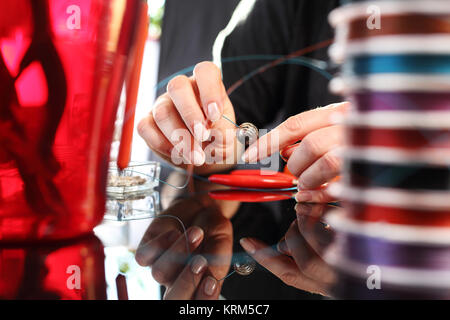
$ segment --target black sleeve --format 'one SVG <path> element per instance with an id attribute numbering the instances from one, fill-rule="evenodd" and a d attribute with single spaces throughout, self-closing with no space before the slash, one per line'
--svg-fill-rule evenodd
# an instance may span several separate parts
<path id="1" fill-rule="evenodd" d="M 338 102 L 340 98 L 331 95 L 328 90 L 329 81 L 332 75 L 327 72 L 320 73 L 310 66 L 290 64 L 282 64 L 267 70 L 248 79 L 244 78 L 260 67 L 278 58 L 306 48 L 317 48 L 300 57 L 312 59 L 326 63 L 328 59 L 327 47 L 332 41 L 334 37 L 333 31 L 328 22 L 328 14 L 339 5 L 339 0 L 257 0 L 254 8 L 248 18 L 231 33 L 225 40 L 222 51 L 222 67 L 225 86 L 229 88 L 241 79 L 246 79 L 240 87 L 229 96 L 235 108 L 238 123 L 247 122 L 252 122 L 260 128 L 265 128 L 269 125 L 301 112 L 334 102 Z M 238 57 L 248 57 L 254 59 L 243 59 Z M 324 45 L 317 47 L 318 43 Z"/>
<path id="2" fill-rule="evenodd" d="M 287 55 L 292 35 L 292 27 L 295 17 L 296 8 L 300 1 L 280 0 L 257 0 L 252 11 L 245 21 L 239 25 L 235 29 L 225 40 L 222 51 L 222 67 L 225 86 L 229 88 L 239 80 L 248 75 L 253 71 L 273 60 L 278 56 Z M 273 107 L 279 103 L 278 93 L 283 85 L 282 79 L 286 66 L 278 66 L 255 76 L 248 80 L 229 96 L 235 108 L 238 123 L 250 121 L 259 127 L 263 127 L 274 120 L 278 109 Z"/>

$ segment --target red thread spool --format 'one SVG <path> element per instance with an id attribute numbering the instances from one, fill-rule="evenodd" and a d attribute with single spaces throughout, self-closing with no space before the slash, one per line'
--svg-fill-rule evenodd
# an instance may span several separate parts
<path id="1" fill-rule="evenodd" d="M 351 218 L 355 220 L 367 222 L 382 222 L 394 224 L 419 226 L 442 227 L 450 227 L 450 209 L 434 210 L 427 210 L 407 208 L 394 207 L 372 204 L 366 204 L 354 202 L 345 202 L 345 213 Z"/>
<path id="2" fill-rule="evenodd" d="M 380 20 L 382 28 L 378 29 L 377 28 L 371 29 L 367 28 L 367 16 L 350 22 L 349 27 L 349 39 L 354 40 L 372 37 L 392 35 L 413 35 L 418 34 L 422 35 L 431 34 L 450 34 L 450 28 L 449 15 L 431 15 L 416 13 L 412 14 L 386 15 L 381 15 Z"/>
<path id="3" fill-rule="evenodd" d="M 347 130 L 348 141 L 351 146 L 360 147 L 385 147 L 407 149 L 450 149 L 450 129 L 393 129 L 366 127 L 352 127 Z"/>

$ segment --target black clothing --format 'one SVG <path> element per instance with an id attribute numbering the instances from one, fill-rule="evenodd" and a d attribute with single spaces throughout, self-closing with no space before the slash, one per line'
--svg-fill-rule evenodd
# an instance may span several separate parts
<path id="1" fill-rule="evenodd" d="M 328 13 L 339 5 L 339 0 L 259 0 L 245 22 L 237 27 L 231 35 L 225 41 L 222 52 L 222 60 L 234 57 L 254 55 L 286 55 L 322 42 L 333 39 L 334 33 L 328 22 Z M 235 109 L 238 123 L 249 121 L 262 128 L 273 122 L 277 118 L 283 119 L 309 109 L 337 102 L 340 99 L 330 94 L 328 89 L 329 79 L 310 68 L 297 65 L 288 65 L 284 64 L 273 68 L 247 81 L 230 96 Z M 246 61 L 226 62 L 223 66 L 223 72 L 224 82 L 227 88 L 246 75 L 270 61 Z M 328 61 L 328 48 L 323 48 L 304 56 L 310 58 Z"/>

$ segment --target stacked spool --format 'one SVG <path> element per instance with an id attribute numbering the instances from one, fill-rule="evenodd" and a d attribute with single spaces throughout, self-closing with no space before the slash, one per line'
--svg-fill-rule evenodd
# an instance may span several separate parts
<path id="1" fill-rule="evenodd" d="M 353 1 L 333 11 L 329 19 L 336 30 L 336 41 L 330 50 L 331 58 L 342 66 L 340 77 L 332 81 L 331 90 L 342 95 L 352 103 L 352 109 L 346 121 L 347 145 L 344 154 L 344 174 L 339 186 L 335 186 L 334 193 L 343 200 L 344 209 L 329 215 L 328 222 L 336 231 L 336 241 L 326 255 L 326 260 L 338 270 L 339 280 L 334 292 L 340 298 L 450 298 L 450 1 L 446 0 L 398 1 Z"/>

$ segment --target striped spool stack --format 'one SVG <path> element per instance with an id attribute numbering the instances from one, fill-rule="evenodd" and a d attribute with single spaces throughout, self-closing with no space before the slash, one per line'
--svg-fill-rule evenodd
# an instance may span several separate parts
<path id="1" fill-rule="evenodd" d="M 340 76 L 332 81 L 330 89 L 352 103 L 352 110 L 345 121 L 347 134 L 343 179 L 331 190 L 343 200 L 344 208 L 329 215 L 327 221 L 336 231 L 336 240 L 324 258 L 338 270 L 339 280 L 335 289 L 336 296 L 342 298 L 413 298 L 450 299 L 450 0 L 399 1 L 349 1 L 331 13 L 330 20 L 336 31 L 336 41 L 329 51 L 333 60 L 342 65 Z"/>

